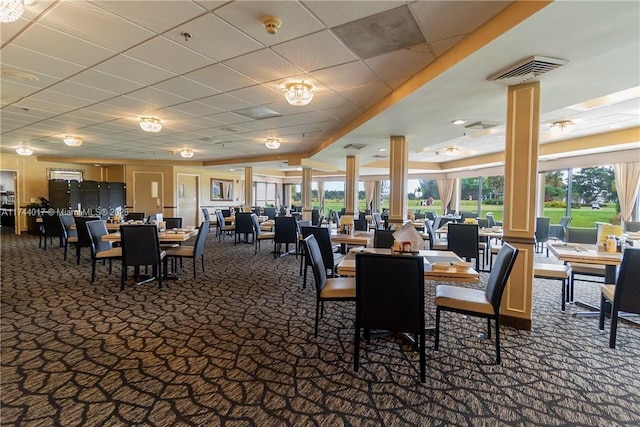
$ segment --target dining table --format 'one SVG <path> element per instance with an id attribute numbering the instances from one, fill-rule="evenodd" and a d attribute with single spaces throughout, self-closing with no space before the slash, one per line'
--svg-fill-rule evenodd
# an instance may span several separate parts
<path id="1" fill-rule="evenodd" d="M 622 253 L 618 252 L 607 252 L 601 249 L 595 244 L 569 243 L 552 243 L 548 245 L 549 252 L 554 255 L 557 259 L 566 263 L 572 262 L 577 263 L 600 265 L 605 265 L 605 274 L 604 283 L 609 284 L 615 284 L 616 280 L 617 267 L 621 263 L 622 257 Z M 573 301 L 576 304 L 590 309 L 594 311 L 573 313 L 575 316 L 588 317 L 594 317 L 599 315 L 599 308 L 587 303 L 579 301 Z"/>
<path id="2" fill-rule="evenodd" d="M 364 231 L 355 231 L 352 233 L 344 233 L 336 229 L 330 229 L 330 237 L 333 244 L 340 244 L 340 249 L 341 253 L 346 253 L 348 245 L 352 245 L 361 246 L 367 247 L 371 245 L 374 239 L 374 232 Z"/>
<path id="3" fill-rule="evenodd" d="M 479 281 L 479 274 L 474 268 L 470 267 L 461 271 L 452 266 L 452 262 L 463 261 L 452 251 L 428 250 L 420 250 L 419 252 L 409 254 L 414 256 L 418 255 L 424 257 L 424 276 L 425 280 L 449 281 L 453 282 L 476 283 Z M 405 256 L 405 253 L 398 253 L 386 248 L 352 248 L 337 266 L 337 271 L 340 276 L 356 276 L 356 257 L 357 253 L 384 254 L 391 256 Z M 446 263 L 451 266 L 446 269 L 433 269 L 433 263 Z"/>
<path id="4" fill-rule="evenodd" d="M 159 231 L 158 233 L 159 243 L 179 243 L 184 242 L 197 235 L 198 229 L 194 228 L 192 229 L 183 229 L 173 230 Z M 102 240 L 107 241 L 116 242 L 120 242 L 121 238 L 120 232 L 110 233 L 106 235 L 102 236 Z"/>

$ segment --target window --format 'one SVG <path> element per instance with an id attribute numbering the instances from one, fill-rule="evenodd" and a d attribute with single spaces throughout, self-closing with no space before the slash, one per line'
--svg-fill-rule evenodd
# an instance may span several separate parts
<path id="1" fill-rule="evenodd" d="M 59 179 L 70 181 L 74 180 L 79 182 L 83 181 L 84 177 L 84 170 L 70 169 L 59 169 L 47 168 L 47 176 L 48 180 Z"/>

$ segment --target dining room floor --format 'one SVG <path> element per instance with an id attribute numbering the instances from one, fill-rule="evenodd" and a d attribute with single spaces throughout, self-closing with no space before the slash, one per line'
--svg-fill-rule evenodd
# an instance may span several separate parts
<path id="1" fill-rule="evenodd" d="M 132 282 L 120 292 L 120 263 L 115 262 L 111 276 L 106 267 L 99 266 L 95 284 L 90 284 L 91 264 L 86 251 L 79 267 L 72 256 L 63 262 L 61 248 L 38 249 L 38 236 L 2 234 L 0 245 L 1 301 L 1 425 L 37 426 L 106 425 L 278 426 L 567 425 L 639 425 L 640 417 L 640 326 L 619 324 L 617 349 L 608 348 L 608 334 L 598 330 L 597 319 L 572 316 L 583 308 L 569 304 L 565 313 L 560 311 L 560 282 L 535 279 L 532 331 L 502 328 L 502 365 L 494 365 L 494 342 L 482 338 L 486 322 L 480 319 L 445 313 L 440 351 L 434 352 L 432 336 L 427 341 L 427 382 L 421 385 L 418 376 L 418 355 L 402 341 L 382 337 L 363 345 L 359 373 L 353 372 L 354 306 L 347 302 L 327 303 L 317 339 L 313 337 L 315 302 L 312 278 L 304 290 L 295 255 L 274 259 L 266 242 L 255 257 L 251 245 L 234 245 L 231 237 L 219 243 L 212 232 L 207 238 L 205 250 L 206 272 L 193 279 L 190 259 L 179 272 L 181 280 L 135 286 Z M 578 281 L 575 297 L 598 303 L 598 285 Z M 433 323 L 435 283 L 427 283 L 427 323 Z"/>

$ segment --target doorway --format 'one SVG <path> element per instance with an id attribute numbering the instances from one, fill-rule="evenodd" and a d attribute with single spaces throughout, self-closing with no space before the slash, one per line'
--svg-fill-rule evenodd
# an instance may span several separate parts
<path id="1" fill-rule="evenodd" d="M 9 233 L 20 234 L 20 217 L 17 213 L 18 202 L 16 199 L 16 191 L 18 187 L 18 180 L 17 171 L 13 170 L 0 170 L 0 226 L 3 233 Z"/>
<path id="2" fill-rule="evenodd" d="M 200 222 L 200 217 L 198 209 L 199 203 L 199 176 L 195 175 L 178 174 L 177 178 L 178 184 L 178 216 L 183 218 L 183 226 L 199 226 Z"/>
<path id="3" fill-rule="evenodd" d="M 133 172 L 134 187 L 133 192 L 133 212 L 144 212 L 147 217 L 152 214 L 163 213 L 163 173 L 159 172 Z"/>

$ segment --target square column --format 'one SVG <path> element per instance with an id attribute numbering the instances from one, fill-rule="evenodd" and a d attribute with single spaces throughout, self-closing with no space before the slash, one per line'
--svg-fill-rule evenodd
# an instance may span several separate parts
<path id="1" fill-rule="evenodd" d="M 358 204 L 359 171 L 358 156 L 346 156 L 346 166 L 345 189 L 345 215 L 356 215 L 358 212 Z"/>
<path id="2" fill-rule="evenodd" d="M 254 190 L 253 181 L 253 172 L 252 167 L 245 167 L 244 172 L 244 207 L 243 205 L 244 212 L 250 212 L 253 201 L 253 188 Z"/>
<path id="3" fill-rule="evenodd" d="M 535 82 L 508 87 L 506 132 L 504 213 L 503 220 L 504 240 L 520 249 L 502 300 L 501 311 L 501 322 L 520 329 L 531 330 L 532 314 L 533 266 L 537 186 L 537 175 L 539 127 L 539 110 L 540 82 Z"/>
<path id="4" fill-rule="evenodd" d="M 408 140 L 403 136 L 391 136 L 390 141 L 390 184 L 389 207 L 389 223 L 401 226 L 407 218 L 407 190 L 408 168 Z"/>
<path id="5" fill-rule="evenodd" d="M 303 211 L 302 220 L 311 220 L 311 196 L 312 190 L 311 186 L 312 182 L 312 168 L 303 168 L 302 175 L 301 195 L 301 199 Z"/>

